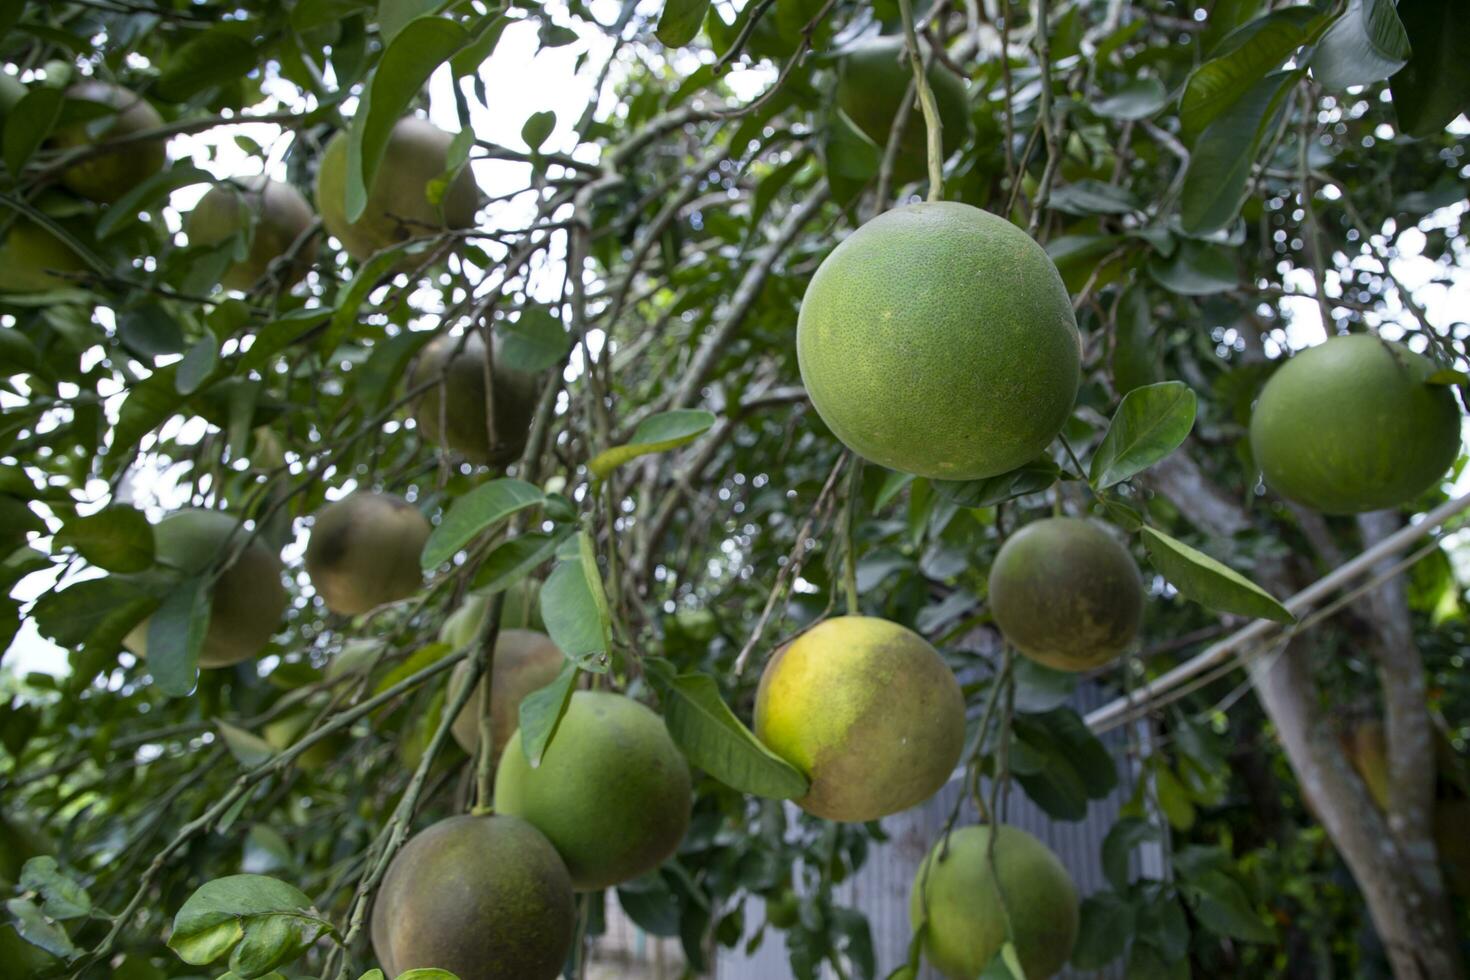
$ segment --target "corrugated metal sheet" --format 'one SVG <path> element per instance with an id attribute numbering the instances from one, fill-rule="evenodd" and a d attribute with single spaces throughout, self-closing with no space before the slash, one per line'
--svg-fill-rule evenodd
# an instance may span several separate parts
<path id="1" fill-rule="evenodd" d="M 882 823 L 890 841 L 872 849 L 863 868 L 837 890 L 839 903 L 860 909 L 869 919 L 880 978 L 904 961 L 911 936 L 908 914 L 909 891 L 919 864 L 939 835 L 961 787 L 953 780 L 937 796 L 921 806 L 889 818 Z M 1058 822 L 1041 811 L 1016 787 L 1011 794 L 1006 821 L 1029 831 L 1055 851 L 1076 881 L 1081 896 L 1106 888 L 1100 855 L 1102 841 L 1132 791 L 1132 774 L 1126 762 L 1126 731 L 1118 730 L 1103 739 L 1119 762 L 1120 784 L 1112 796 L 1092 803 L 1084 821 Z M 750 957 L 739 950 L 722 950 L 715 975 L 720 980 L 777 980 L 792 976 L 782 938 L 770 936 Z M 1164 858 L 1160 845 L 1148 845 L 1135 860 L 1135 874 L 1156 878 L 1164 874 Z M 1073 706 L 1084 713 L 1106 700 L 1096 685 L 1082 684 L 1073 700 Z M 747 909 L 746 921 L 756 926 L 764 919 L 757 901 Z M 967 801 L 959 825 L 977 822 L 977 815 Z M 921 976 L 927 980 L 940 980 L 939 975 L 926 967 Z M 1088 976 L 1122 977 L 1121 965 L 1116 970 Z M 1082 976 L 1067 970 L 1061 977 Z"/>

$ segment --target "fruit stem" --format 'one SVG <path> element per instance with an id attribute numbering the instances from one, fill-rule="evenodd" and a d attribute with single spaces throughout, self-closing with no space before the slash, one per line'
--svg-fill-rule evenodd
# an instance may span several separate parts
<path id="1" fill-rule="evenodd" d="M 857 566 L 855 532 L 857 517 L 857 507 L 862 501 L 862 485 L 863 459 L 853 453 L 844 509 L 844 543 L 842 584 L 848 615 L 861 615 L 856 572 Z"/>
<path id="2" fill-rule="evenodd" d="M 929 187 L 927 197 L 928 202 L 936 202 L 942 199 L 943 186 L 942 165 L 943 160 L 942 141 L 942 126 L 933 92 L 927 79 L 924 61 L 921 55 L 915 28 L 911 0 L 899 0 L 908 54 L 926 127 Z"/>

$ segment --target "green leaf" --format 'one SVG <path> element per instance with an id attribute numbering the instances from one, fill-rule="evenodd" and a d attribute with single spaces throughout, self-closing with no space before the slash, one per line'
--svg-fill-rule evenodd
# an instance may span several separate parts
<path id="1" fill-rule="evenodd" d="M 61 870 L 55 858 L 48 855 L 42 855 L 28 859 L 21 870 L 20 885 L 23 889 L 38 893 L 43 900 L 42 911 L 49 918 L 59 920 L 79 918 L 89 915 L 92 910 L 92 903 L 86 889 Z"/>
<path id="2" fill-rule="evenodd" d="M 374 686 L 374 694 L 380 694 L 404 680 L 455 652 L 455 648 L 446 642 L 433 642 L 418 649 L 383 675 Z"/>
<path id="3" fill-rule="evenodd" d="M 164 202 L 172 191 L 202 183 L 212 183 L 214 179 L 212 175 L 188 162 L 182 161 L 152 176 L 132 188 L 104 211 L 96 226 L 96 235 L 99 241 L 108 239 L 131 222 L 139 211 Z"/>
<path id="4" fill-rule="evenodd" d="M 6 166 L 12 176 L 18 176 L 34 153 L 51 133 L 60 117 L 65 98 L 62 90 L 42 86 L 32 88 L 11 109 L 5 118 L 3 141 L 0 145 Z"/>
<path id="5" fill-rule="evenodd" d="M 1154 280 L 1171 291 L 1182 295 L 1193 296 L 1210 295 L 1236 288 L 1239 280 L 1233 252 L 1223 246 L 1193 241 L 1186 241 L 1181 243 L 1171 259 L 1166 261 L 1154 256 L 1149 263 L 1148 271 Z"/>
<path id="6" fill-rule="evenodd" d="M 399 974 L 394 980 L 459 980 L 457 975 L 446 970 L 435 968 L 414 968 Z"/>
<path id="7" fill-rule="evenodd" d="M 1136 848 L 1144 843 L 1158 840 L 1160 836 L 1158 829 L 1145 821 L 1130 816 L 1117 821 L 1105 836 L 1102 847 L 1102 866 L 1108 881 L 1117 892 L 1127 891 L 1131 878 L 1129 867 L 1131 856 Z"/>
<path id="8" fill-rule="evenodd" d="M 540 306 L 527 306 L 515 321 L 501 320 L 496 327 L 501 339 L 495 353 L 502 364 L 513 370 L 526 373 L 539 373 L 548 369 L 562 360 L 569 348 L 568 337 L 561 323 L 551 312 Z"/>
<path id="9" fill-rule="evenodd" d="M 1244 93 L 1239 99 L 1213 119 L 1195 143 L 1186 169 L 1181 195 L 1180 220 L 1185 232 L 1201 234 L 1222 229 L 1236 218 L 1247 195 L 1247 182 L 1257 152 L 1268 131 L 1274 126 L 1288 94 L 1301 77 L 1302 69 L 1268 75 Z"/>
<path id="10" fill-rule="evenodd" d="M 427 572 L 449 559 L 491 526 L 519 511 L 542 502 L 543 494 L 537 487 L 520 480 L 506 478 L 491 481 L 476 488 L 454 502 L 426 541 L 421 557 L 421 567 Z"/>
<path id="11" fill-rule="evenodd" d="M 304 893 L 293 886 L 270 877 L 245 874 L 211 880 L 197 889 L 177 912 L 168 944 L 184 962 L 199 966 L 210 964 L 231 952 L 230 969 L 242 977 L 257 977 L 296 957 L 308 945 L 330 930 Z"/>
<path id="12" fill-rule="evenodd" d="M 448 0 L 379 0 L 377 8 L 377 22 L 380 36 L 383 44 L 387 45 L 415 18 L 438 13 L 448 4 Z"/>
<path id="13" fill-rule="evenodd" d="M 317 323 L 329 314 L 332 320 L 317 344 L 322 355 L 330 356 L 358 322 L 359 311 L 373 289 L 397 267 L 403 256 L 416 254 L 427 247 L 423 241 L 410 240 L 395 243 L 374 253 L 367 261 L 360 265 L 346 289 L 342 290 L 336 309 L 329 311 L 319 310 L 297 311 L 303 318 L 309 313 L 315 315 Z"/>
<path id="14" fill-rule="evenodd" d="M 165 597 L 149 622 L 147 632 L 147 665 L 154 682 L 163 693 L 176 697 L 187 696 L 195 686 L 199 657 L 209 624 L 211 608 L 210 587 L 205 579 L 183 582 Z"/>
<path id="15" fill-rule="evenodd" d="M 117 318 L 117 329 L 119 340 L 133 352 L 148 360 L 161 355 L 176 354 L 183 350 L 185 344 L 183 330 L 179 323 L 166 309 L 156 302 L 147 302 L 139 306 L 123 311 Z"/>
<path id="16" fill-rule="evenodd" d="M 1046 712 L 1017 715 L 1013 725 L 1013 750 L 1019 762 L 1015 768 L 1017 781 L 1038 806 L 1057 819 L 1073 821 L 1085 818 L 1088 800 L 1105 798 L 1117 784 L 1116 767 L 1106 749 L 1072 708 L 1062 706 Z"/>
<path id="17" fill-rule="evenodd" d="M 242 78 L 257 66 L 258 54 L 251 42 L 240 34 L 240 25 L 228 24 L 213 28 L 188 40 L 173 53 L 153 89 L 158 98 L 172 103 L 182 103 L 207 90 Z"/>
<path id="18" fill-rule="evenodd" d="M 1112 357 L 1112 373 L 1115 388 L 1124 395 L 1137 388 L 1153 383 L 1160 375 L 1154 329 L 1147 289 L 1136 283 L 1127 288 L 1121 297 L 1117 308 L 1115 335 Z"/>
<path id="19" fill-rule="evenodd" d="M 256 332 L 252 346 L 240 359 L 237 369 L 238 373 L 261 370 L 282 350 L 303 338 L 334 314 L 331 309 L 317 307 L 308 309 L 298 309 L 266 324 Z"/>
<path id="20" fill-rule="evenodd" d="M 676 48 L 689 44 L 697 35 L 710 5 L 710 0 L 665 0 L 665 5 L 657 25 L 655 33 L 659 41 L 666 46 Z"/>
<path id="21" fill-rule="evenodd" d="M 40 909 L 33 902 L 19 898 L 7 900 L 6 907 L 15 920 L 14 926 L 19 936 L 26 941 L 58 957 L 69 959 L 80 954 L 64 929 L 48 921 Z"/>
<path id="22" fill-rule="evenodd" d="M 70 648 L 81 646 L 106 652 L 116 651 L 125 635 L 159 605 L 159 599 L 136 583 L 117 575 L 78 582 L 61 591 L 48 591 L 38 599 L 31 613 L 40 632 L 62 646 Z"/>
<path id="23" fill-rule="evenodd" d="M 1120 120 L 1140 120 L 1153 115 L 1165 106 L 1169 98 L 1163 83 L 1157 78 L 1145 76 L 1131 79 L 1112 93 L 1092 103 L 1090 107 L 1097 115 Z"/>
<path id="24" fill-rule="evenodd" d="M 493 17 L 480 17 L 478 30 L 473 34 L 451 19 L 433 16 L 421 16 L 407 23 L 386 46 L 366 89 L 349 134 L 347 154 L 346 215 L 348 221 L 356 222 L 366 210 L 367 191 L 372 185 L 383 158 L 392 129 L 434 71 L 458 51 L 476 40 L 480 33 L 499 21 Z"/>
<path id="25" fill-rule="evenodd" d="M 603 479 L 616 468 L 640 456 L 666 451 L 684 445 L 706 431 L 714 424 L 715 416 L 706 410 L 681 410 L 663 412 L 645 419 L 640 423 L 627 444 L 605 450 L 589 461 L 589 468 L 598 479 Z"/>
<path id="26" fill-rule="evenodd" d="M 1169 455 L 1183 443 L 1193 428 L 1197 406 L 1196 394 L 1183 382 L 1169 381 L 1137 388 L 1124 396 L 1091 462 L 1089 480 L 1096 489 L 1104 489 L 1128 479 Z"/>
<path id="27" fill-rule="evenodd" d="M 106 456 L 107 461 L 128 460 L 142 438 L 178 410 L 184 399 L 176 390 L 176 365 L 171 365 L 154 371 L 152 375 L 132 387 L 122 404 Z"/>
<path id="28" fill-rule="evenodd" d="M 1393 103 L 1400 127 L 1406 135 L 1428 138 L 1439 133 L 1461 112 L 1470 111 L 1470 31 L 1465 30 L 1463 7 L 1449 0 L 1399 0 L 1397 12 L 1412 49 L 1408 63 L 1392 77 L 1390 86 Z"/>
<path id="29" fill-rule="evenodd" d="M 521 137 L 531 152 L 538 152 L 555 129 L 556 115 L 553 111 L 542 111 L 535 113 L 528 117 L 521 130 Z"/>
<path id="30" fill-rule="evenodd" d="M 112 572 L 140 572 L 150 567 L 154 560 L 154 542 L 152 528 L 143 512 L 127 504 L 117 504 L 85 517 L 77 517 L 67 521 L 56 537 L 56 545 L 74 549 L 94 565 Z"/>
<path id="31" fill-rule="evenodd" d="M 580 670 L 575 663 L 569 660 L 563 666 L 559 674 L 550 684 L 527 695 L 520 703 L 518 712 L 522 751 L 531 768 L 537 768 L 564 715 L 575 687 Z"/>
<path id="32" fill-rule="evenodd" d="M 182 395 L 192 395 L 212 374 L 218 362 L 218 342 L 213 335 L 208 334 L 193 344 L 178 365 L 175 381 L 175 388 Z"/>
<path id="33" fill-rule="evenodd" d="M 1295 6 L 1277 10 L 1244 25 L 1223 40 L 1213 58 L 1196 68 L 1186 82 L 1180 105 L 1180 117 L 1188 141 L 1259 85 L 1267 74 L 1280 67 L 1289 55 L 1309 39 L 1319 14 L 1309 6 Z"/>
<path id="34" fill-rule="evenodd" d="M 215 719 L 215 723 L 227 748 L 236 761 L 246 768 L 253 768 L 270 759 L 275 753 L 275 749 L 261 737 L 221 719 Z"/>
<path id="35" fill-rule="evenodd" d="M 1265 590 L 1211 557 L 1149 526 L 1144 526 L 1142 533 L 1151 561 L 1161 574 L 1186 597 L 1218 611 L 1288 623 L 1296 621 L 1294 615 Z"/>
<path id="36" fill-rule="evenodd" d="M 1335 90 L 1378 82 L 1389 78 L 1406 64 L 1410 55 L 1408 38 L 1395 10 L 1392 0 L 1349 0 L 1347 8 L 1328 27 L 1317 44 L 1309 62 L 1313 77 L 1325 88 Z"/>
<path id="37" fill-rule="evenodd" d="M 1079 216 L 1104 214 L 1119 215 L 1131 214 L 1141 209 L 1139 203 L 1126 188 L 1092 179 L 1085 179 L 1057 188 L 1048 201 L 1048 206 L 1056 210 Z"/>
<path id="38" fill-rule="evenodd" d="M 361 976 L 358 980 L 386 980 L 385 975 L 381 969 L 374 968 Z"/>
<path id="39" fill-rule="evenodd" d="M 935 493 L 952 502 L 967 508 L 980 508 L 989 507 L 1013 498 L 1043 491 L 1051 487 L 1060 475 L 1060 468 L 1048 456 L 1043 456 L 1010 472 L 979 480 L 965 481 L 930 481 Z"/>
<path id="40" fill-rule="evenodd" d="M 1155 794 L 1161 810 L 1172 827 L 1181 832 L 1188 831 L 1194 824 L 1196 817 L 1196 810 L 1186 791 L 1175 775 L 1165 763 L 1153 767 Z"/>
<path id="41" fill-rule="evenodd" d="M 721 697 L 714 678 L 697 672 L 678 674 L 673 663 L 657 657 L 644 659 L 645 671 L 660 695 L 665 723 L 672 737 L 691 762 L 725 785 L 742 792 L 772 799 L 795 799 L 805 795 L 811 784 L 801 772 L 765 746 L 734 714 Z"/>
<path id="42" fill-rule="evenodd" d="M 610 648 L 611 617 L 590 537 L 585 531 L 577 535 L 577 554 L 558 563 L 541 590 L 539 601 L 542 617 L 549 635 L 558 648 L 583 668 L 597 672 L 607 671 L 605 656 Z"/>
<path id="43" fill-rule="evenodd" d="M 1276 934 L 1252 908 L 1244 890 L 1234 879 L 1219 871 L 1210 871 L 1181 880 L 1181 890 L 1193 900 L 1195 915 L 1205 927 L 1216 934 L 1251 943 L 1272 943 Z"/>
<path id="44" fill-rule="evenodd" d="M 566 535 L 530 532 L 500 543 L 492 550 L 477 571 L 471 586 L 471 592 L 488 597 L 513 586 L 532 570 L 550 558 Z"/>
<path id="45" fill-rule="evenodd" d="M 469 162 L 469 154 L 475 143 L 475 135 L 472 129 L 466 128 L 455 134 L 446 155 L 446 163 L 444 171 L 430 180 L 426 186 L 426 196 L 428 201 L 442 215 L 444 197 Z"/>
<path id="46" fill-rule="evenodd" d="M 1071 956 L 1071 964 L 1079 970 L 1090 971 L 1100 970 L 1123 954 L 1134 929 L 1134 910 L 1121 896 L 1108 892 L 1098 892 L 1086 898 L 1082 903 L 1078 934 Z"/>

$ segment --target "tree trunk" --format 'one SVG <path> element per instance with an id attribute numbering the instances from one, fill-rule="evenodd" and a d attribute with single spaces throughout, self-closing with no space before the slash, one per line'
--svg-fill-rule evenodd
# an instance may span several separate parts
<path id="1" fill-rule="evenodd" d="M 1276 732 L 1298 781 L 1361 890 L 1371 918 L 1398 980 L 1460 980 L 1465 976 L 1442 883 L 1437 891 L 1431 884 L 1439 878 L 1432 838 L 1398 837 L 1340 750 L 1312 674 L 1307 647 L 1293 642 L 1281 650 L 1253 658 L 1248 669 L 1253 686 Z M 1225 538 L 1251 527 L 1249 515 L 1183 453 L 1177 453 L 1156 467 L 1150 479 L 1202 531 Z M 1413 723 L 1406 717 L 1414 704 L 1427 729 L 1422 671 L 1417 651 L 1395 631 L 1391 651 L 1379 656 L 1385 702 L 1399 712 L 1400 738 L 1406 728 L 1411 738 L 1396 751 L 1411 754 Z M 1418 762 L 1393 775 L 1403 782 L 1401 807 L 1410 808 L 1427 792 L 1432 795 L 1432 745 Z M 1298 585 L 1284 562 L 1266 559 L 1257 566 L 1255 580 L 1279 596 L 1295 592 Z M 1396 760 L 1393 728 L 1389 728 L 1390 760 Z M 1383 525 L 1376 519 L 1370 522 L 1377 534 Z M 1433 874 L 1424 871 L 1426 853 Z"/>

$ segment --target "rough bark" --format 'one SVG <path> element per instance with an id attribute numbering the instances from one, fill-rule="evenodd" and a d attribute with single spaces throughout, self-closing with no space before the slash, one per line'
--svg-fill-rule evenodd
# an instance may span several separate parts
<path id="1" fill-rule="evenodd" d="M 1465 976 L 1443 891 L 1427 887 L 1408 850 L 1422 855 L 1427 845 L 1430 865 L 1435 862 L 1432 840 L 1417 840 L 1406 834 L 1407 850 L 1341 752 L 1312 674 L 1307 646 L 1293 642 L 1278 653 L 1255 658 L 1248 668 L 1253 687 L 1275 730 L 1302 790 L 1357 882 L 1395 974 L 1401 980 L 1456 980 Z M 1246 510 L 1218 487 L 1185 453 L 1177 453 L 1152 470 L 1151 484 L 1171 499 L 1191 522 L 1207 534 L 1229 537 L 1252 525 Z M 1396 638 L 1392 671 L 1381 670 L 1386 702 L 1395 702 L 1403 715 L 1413 703 L 1426 722 L 1422 673 L 1416 649 Z M 1285 563 L 1266 559 L 1255 570 L 1255 580 L 1278 595 L 1292 594 L 1298 586 Z M 1422 798 L 1425 791 L 1415 780 L 1424 780 L 1431 795 L 1433 773 L 1416 764 L 1395 776 L 1403 781 L 1404 806 Z M 1393 732 L 1389 731 L 1390 759 L 1394 759 Z M 1406 717 L 1399 724 L 1413 727 Z"/>

